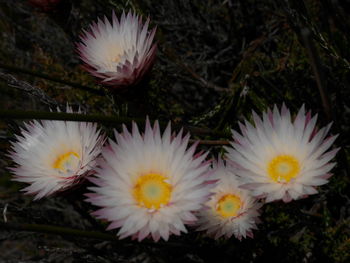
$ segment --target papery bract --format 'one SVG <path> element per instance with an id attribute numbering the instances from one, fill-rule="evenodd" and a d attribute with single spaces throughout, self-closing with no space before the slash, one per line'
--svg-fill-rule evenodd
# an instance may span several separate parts
<path id="1" fill-rule="evenodd" d="M 212 195 L 209 201 L 206 203 L 207 209 L 203 209 L 199 212 L 198 229 L 205 231 L 207 235 L 214 237 L 216 239 L 222 237 L 229 238 L 233 235 L 240 240 L 247 237 L 253 237 L 253 233 L 252 230 L 257 229 L 256 224 L 260 222 L 259 217 L 259 210 L 263 204 L 258 203 L 256 199 L 251 196 L 250 191 L 239 188 L 239 182 L 235 173 L 235 168 L 225 165 L 220 158 L 217 163 L 214 163 L 213 171 L 213 178 L 217 180 L 216 186 L 212 190 Z"/>
<path id="2" fill-rule="evenodd" d="M 253 111 L 253 116 L 255 127 L 245 120 L 245 125 L 240 124 L 242 135 L 233 130 L 233 134 L 234 140 L 231 144 L 233 148 L 226 147 L 227 153 L 227 157 L 236 168 L 244 187 L 251 190 L 253 195 L 257 197 L 266 198 L 266 202 L 283 199 L 282 200 L 286 202 L 317 193 L 316 187 L 328 183 L 327 179 L 331 176 L 330 171 L 336 164 L 331 161 L 336 154 L 338 149 L 326 152 L 332 145 L 337 136 L 326 137 L 332 124 L 330 124 L 317 131 L 316 126 L 317 115 L 312 118 L 310 112 L 306 114 L 303 105 L 294 120 L 292 120 L 289 110 L 283 104 L 281 112 L 274 106 L 273 112 L 269 110 L 263 113 L 262 119 Z"/>
<path id="3" fill-rule="evenodd" d="M 12 143 L 12 149 L 9 155 L 17 165 L 13 168 L 8 168 L 14 172 L 14 180 L 30 184 L 30 185 L 22 190 L 28 194 L 35 194 L 35 200 L 69 188 L 76 184 L 91 172 L 94 168 L 96 163 L 95 159 L 100 154 L 104 140 L 104 136 L 100 134 L 96 124 L 80 122 L 62 121 L 33 121 L 25 124 L 25 129 L 21 129 L 21 136 L 16 136 L 17 141 Z M 67 112 L 71 113 L 72 109 L 68 107 Z"/>
<path id="4" fill-rule="evenodd" d="M 140 134 L 137 126 L 134 122 L 131 134 L 124 125 L 123 133 L 114 132 L 118 143 L 110 140 L 109 145 L 104 148 L 102 153 L 103 157 L 99 163 L 98 173 L 91 180 L 97 186 L 88 188 L 95 193 L 87 194 L 89 202 L 102 208 L 93 213 L 97 218 L 108 220 L 110 224 L 107 230 L 119 228 L 118 237 L 123 238 L 130 236 L 139 240 L 150 237 L 157 241 L 161 238 L 167 240 L 171 234 L 180 235 L 181 232 L 187 232 L 185 224 L 193 224 L 197 219 L 193 212 L 202 208 L 204 203 L 208 200 L 212 183 L 209 170 L 210 162 L 203 162 L 207 154 L 195 154 L 196 144 L 187 149 L 189 138 L 189 134 L 182 138 L 182 131 L 176 136 L 171 135 L 170 123 L 162 136 L 157 121 L 152 129 L 147 119 L 145 134 Z"/>
<path id="5" fill-rule="evenodd" d="M 148 32 L 149 19 L 142 25 L 142 17 L 130 11 L 126 16 L 124 11 L 119 21 L 113 12 L 112 24 L 105 16 L 104 21 L 98 19 L 97 23 L 93 22 L 89 31 L 84 31 L 77 46 L 78 52 L 81 58 L 85 63 L 85 69 L 93 75 L 101 80 L 101 84 L 109 86 L 112 88 L 123 88 L 138 83 L 144 75 L 151 67 L 155 57 L 156 51 L 156 44 L 152 44 L 156 28 Z"/>

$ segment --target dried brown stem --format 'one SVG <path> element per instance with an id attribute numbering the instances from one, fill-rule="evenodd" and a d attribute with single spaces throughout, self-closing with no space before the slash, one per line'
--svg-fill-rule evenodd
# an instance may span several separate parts
<path id="1" fill-rule="evenodd" d="M 318 53 L 313 44 L 310 30 L 306 28 L 302 29 L 301 34 L 304 40 L 308 55 L 310 59 L 310 63 L 316 79 L 316 81 L 321 98 L 324 111 L 326 115 L 328 121 L 332 121 L 332 113 L 331 108 L 324 77 L 322 70 L 321 61 L 320 61 Z"/>

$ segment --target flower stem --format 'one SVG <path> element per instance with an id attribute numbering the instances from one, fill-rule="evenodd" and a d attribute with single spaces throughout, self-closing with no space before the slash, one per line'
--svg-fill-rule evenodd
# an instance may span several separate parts
<path id="1" fill-rule="evenodd" d="M 79 114 L 75 113 L 55 112 L 32 111 L 12 110 L 0 110 L 0 119 L 31 119 L 54 120 L 76 121 L 87 122 L 98 122 L 103 124 L 109 126 L 119 125 L 124 123 L 126 124 L 130 123 L 134 121 L 139 124 L 145 124 L 145 119 L 121 117 L 109 116 L 102 115 L 98 114 Z M 222 138 L 230 138 L 231 135 L 223 132 L 219 132 L 206 128 L 196 127 L 184 125 L 175 124 L 171 126 L 177 129 L 183 128 L 195 134 L 199 134 L 216 136 Z M 168 123 L 160 121 L 159 124 L 164 128 Z"/>

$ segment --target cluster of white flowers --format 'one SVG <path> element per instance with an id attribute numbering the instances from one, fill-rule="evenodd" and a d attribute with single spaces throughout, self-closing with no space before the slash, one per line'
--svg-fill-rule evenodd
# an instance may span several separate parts
<path id="1" fill-rule="evenodd" d="M 105 136 L 98 130 L 96 125 L 79 122 L 55 121 L 29 122 L 13 144 L 10 155 L 16 164 L 12 169 L 15 180 L 29 184 L 24 190 L 28 194 L 32 194 L 38 199 L 66 190 L 86 178 L 92 183 L 86 201 L 100 208 L 92 214 L 109 222 L 108 230 L 119 228 L 118 234 L 120 238 L 130 237 L 140 240 L 150 237 L 157 241 L 161 238 L 167 241 L 171 234 L 179 235 L 188 231 L 185 225 L 189 225 L 215 238 L 234 236 L 239 239 L 252 236 L 259 222 L 259 210 L 264 202 L 280 200 L 287 202 L 317 193 L 317 187 L 326 183 L 335 164 L 331 162 L 338 149 L 328 151 L 337 136 L 327 137 L 331 124 L 317 131 L 316 121 L 317 117 L 305 112 L 304 105 L 293 119 L 288 109 L 283 104 L 281 111 L 276 107 L 263 113 L 261 118 L 253 112 L 254 126 L 246 120 L 244 124 L 239 124 L 241 133 L 232 130 L 234 139 L 223 158 L 213 161 L 207 159 L 208 152 L 196 153 L 197 142 L 188 147 L 190 134 L 183 136 L 182 129 L 178 134 L 172 133 L 170 123 L 162 134 L 157 121 L 152 126 L 147 118 L 144 132 L 140 132 L 135 122 L 130 132 L 124 125 L 122 133 L 115 132 L 115 141 L 110 138 L 105 146 Z M 119 20 L 113 15 L 113 25 L 107 20 L 92 25 L 90 33 L 85 32 L 79 48 L 82 59 L 89 65 L 89 70 L 107 84 L 120 87 L 137 82 L 150 66 L 155 54 L 155 47 L 152 43 L 155 31 L 147 32 L 149 20 L 142 27 L 141 18 L 130 12 Z M 68 113 L 73 111 L 68 107 Z"/>
<path id="2" fill-rule="evenodd" d="M 283 106 L 281 114 L 275 106 L 273 111 L 264 112 L 262 120 L 253 112 L 255 127 L 248 122 L 241 126 L 242 135 L 232 130 L 235 139 L 231 147 L 226 147 L 226 166 L 220 157 L 217 162 L 206 161 L 207 153 L 195 153 L 197 143 L 188 148 L 189 135 L 183 136 L 182 131 L 176 135 L 171 133 L 170 123 L 162 135 L 157 121 L 152 128 L 147 118 L 144 134 L 139 132 L 137 125 L 133 123 L 131 133 L 124 125 L 122 134 L 115 131 L 116 142 L 110 139 L 104 148 L 104 138 L 94 125 L 76 122 L 45 121 L 26 124 L 26 128 L 13 144 L 11 155 L 17 166 L 12 169 L 15 175 L 14 180 L 31 184 L 24 191 L 29 194 L 34 194 L 36 199 L 67 189 L 87 177 L 95 186 L 89 188 L 93 193 L 86 193 L 87 201 L 101 208 L 92 214 L 98 218 L 110 221 L 109 229 L 120 228 L 118 234 L 122 238 L 129 236 L 141 240 L 150 236 L 156 241 L 162 238 L 167 241 L 170 234 L 178 235 L 182 232 L 187 233 L 186 224 L 197 226 L 197 230 L 205 230 L 208 235 L 216 238 L 234 236 L 240 239 L 247 236 L 253 237 L 252 231 L 258 222 L 259 210 L 262 205 L 258 198 L 268 202 L 281 199 L 286 202 L 317 193 L 317 186 L 327 183 L 330 176 L 329 172 L 335 164 L 330 162 L 335 155 L 338 149 L 327 152 L 337 136 L 326 138 L 330 125 L 316 132 L 316 116 L 312 118 L 302 106 L 293 123 L 288 110 Z M 96 160 L 101 151 L 103 156 Z"/>

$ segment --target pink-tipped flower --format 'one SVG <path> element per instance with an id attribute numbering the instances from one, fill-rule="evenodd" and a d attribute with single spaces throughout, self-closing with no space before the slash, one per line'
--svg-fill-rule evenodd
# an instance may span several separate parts
<path id="1" fill-rule="evenodd" d="M 209 162 L 203 162 L 207 154 L 199 154 L 195 155 L 196 143 L 186 150 L 189 139 L 189 134 L 182 138 L 182 131 L 176 136 L 171 135 L 170 123 L 162 136 L 157 121 L 152 129 L 147 119 L 145 134 L 140 134 L 137 126 L 134 122 L 131 134 L 124 125 L 122 134 L 115 132 L 116 142 L 109 140 L 110 145 L 104 147 L 97 174 L 91 180 L 97 186 L 88 188 L 96 193 L 87 194 L 87 201 L 102 208 L 93 213 L 97 218 L 106 220 L 110 222 L 108 230 L 119 228 L 118 237 L 123 238 L 130 236 L 140 241 L 147 237 L 151 237 L 157 242 L 160 238 L 167 240 L 171 234 L 180 235 L 181 232 L 187 232 L 185 225 L 193 223 L 197 220 L 193 212 L 200 210 L 209 197 L 212 184 L 210 177 Z"/>
<path id="2" fill-rule="evenodd" d="M 253 111 L 253 116 L 255 127 L 245 120 L 245 125 L 240 124 L 242 135 L 233 130 L 233 136 L 235 141 L 231 143 L 233 148 L 226 147 L 227 152 L 227 157 L 237 168 L 237 172 L 245 188 L 252 190 L 252 195 L 257 197 L 266 198 L 266 202 L 282 199 L 285 202 L 298 199 L 309 195 L 318 193 L 316 187 L 328 183 L 327 179 L 331 176 L 330 171 L 336 164 L 331 162 L 338 149 L 326 152 L 330 148 L 337 136 L 326 137 L 332 124 L 330 124 L 317 131 L 316 126 L 317 115 L 311 118 L 311 113 L 306 113 L 303 105 L 294 120 L 292 120 L 289 110 L 283 104 L 281 112 L 274 106 L 273 113 L 270 109 L 263 113 L 262 119 Z"/>
<path id="3" fill-rule="evenodd" d="M 156 51 L 156 44 L 152 44 L 156 28 L 148 32 L 149 19 L 142 25 L 142 17 L 135 14 L 130 11 L 126 16 L 124 11 L 119 21 L 113 11 L 112 24 L 105 16 L 104 22 L 99 19 L 96 24 L 94 21 L 90 27 L 90 31 L 84 31 L 81 37 L 81 41 L 77 46 L 78 52 L 81 58 L 85 63 L 85 69 L 97 78 L 101 79 L 101 83 L 115 88 L 120 88 L 132 85 L 137 83 L 151 67 L 155 57 Z"/>
<path id="4" fill-rule="evenodd" d="M 12 143 L 12 150 L 9 155 L 16 164 L 16 168 L 10 168 L 14 173 L 14 178 L 13 180 L 30 184 L 30 185 L 22 190 L 27 194 L 35 195 L 35 200 L 69 188 L 79 182 L 92 171 L 96 163 L 95 159 L 100 154 L 104 140 L 104 136 L 101 136 L 96 124 L 79 122 L 57 121 L 33 121 L 25 124 L 25 129 L 22 129 L 21 136 L 16 136 L 17 141 Z M 73 111 L 68 107 L 67 112 L 71 113 Z"/>
<path id="5" fill-rule="evenodd" d="M 217 163 L 214 163 L 213 171 L 214 170 L 213 178 L 218 180 L 216 186 L 212 191 L 213 194 L 210 200 L 206 203 L 207 209 L 202 209 L 199 214 L 198 226 L 198 230 L 205 230 L 207 235 L 211 236 L 217 239 L 221 237 L 229 238 L 233 235 L 240 240 L 247 237 L 253 237 L 253 233 L 252 230 L 257 229 L 256 224 L 260 222 L 259 217 L 259 208 L 263 205 L 256 202 L 256 199 L 251 196 L 249 191 L 239 188 L 239 183 L 234 168 L 228 165 L 226 166 L 220 158 Z"/>

